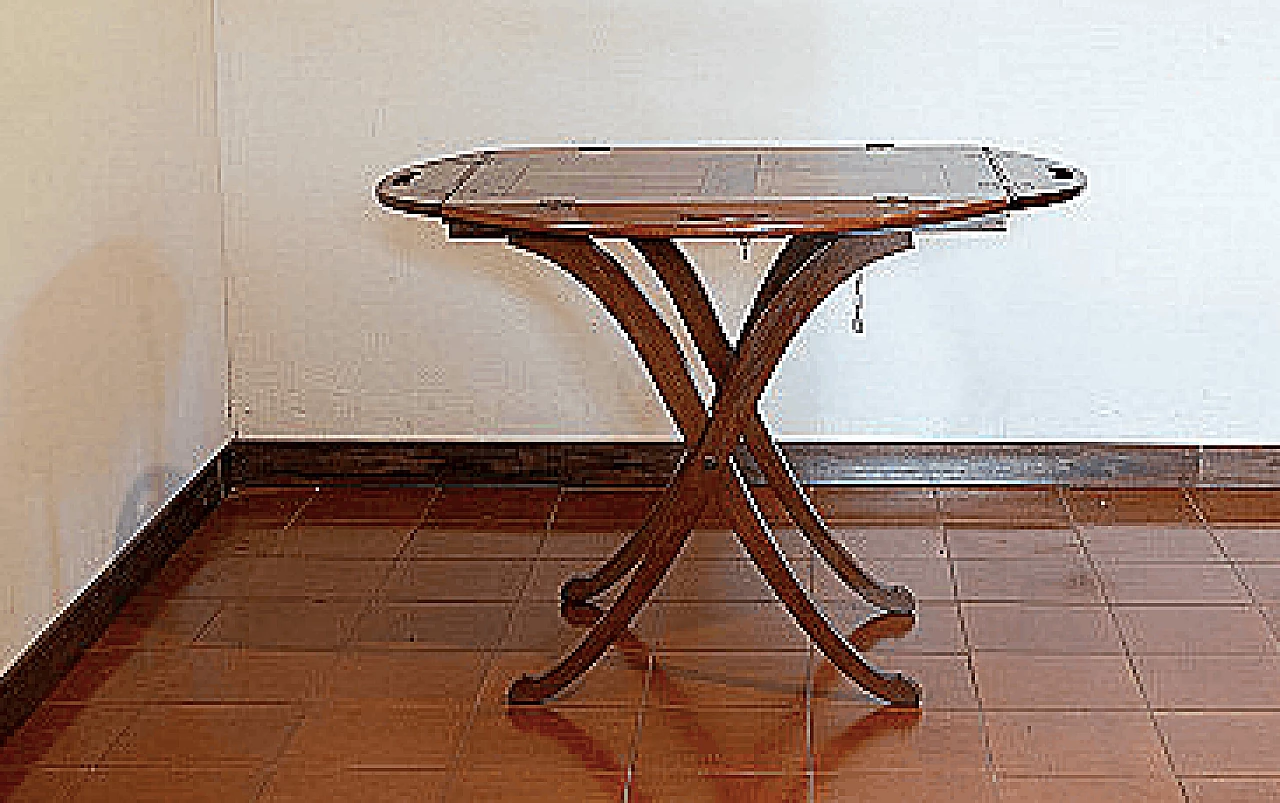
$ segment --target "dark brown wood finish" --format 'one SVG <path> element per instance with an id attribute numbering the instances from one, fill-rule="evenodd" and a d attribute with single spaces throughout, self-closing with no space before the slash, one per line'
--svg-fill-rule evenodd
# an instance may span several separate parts
<path id="1" fill-rule="evenodd" d="M 1106 443 L 917 442 L 887 443 L 788 442 L 776 445 L 801 484 L 882 486 L 1051 485 L 1086 488 L 1280 487 L 1280 451 L 1270 446 L 1225 447 Z M 676 442 L 559 443 L 551 442 L 296 441 L 244 439 L 229 444 L 226 467 L 231 487 L 275 485 L 562 485 L 576 487 L 663 487 L 671 480 L 684 449 Z M 744 446 L 734 456 L 751 485 L 764 484 L 765 478 Z"/>
<path id="2" fill-rule="evenodd" d="M 869 602 L 889 612 L 912 613 L 915 603 L 910 591 L 902 586 L 888 587 L 875 580 L 832 538 L 769 434 L 758 410 L 748 416 L 743 438 L 756 464 L 792 519 L 844 583 Z M 678 311 L 714 381 L 718 384 L 725 381 L 737 363 L 734 350 L 718 320 L 705 289 L 692 266 L 676 244 L 666 240 L 636 239 L 632 243 L 653 268 L 673 299 Z M 759 299 L 773 296 L 829 239 L 820 237 L 798 237 L 792 239 L 778 258 L 760 290 L 744 329 L 750 332 L 763 307 Z"/>
<path id="3" fill-rule="evenodd" d="M 537 703 L 556 695 L 588 669 L 627 627 L 665 575 L 711 498 L 718 498 L 727 508 L 743 545 L 784 604 L 832 663 L 863 688 L 899 706 L 919 704 L 919 688 L 907 678 L 882 674 L 865 663 L 807 597 L 781 559 L 732 462 L 731 451 L 741 439 L 744 417 L 758 421 L 757 402 L 788 344 L 818 304 L 845 279 L 871 262 L 910 247 L 910 234 L 895 232 L 843 237 L 821 244 L 799 270 L 790 270 L 751 329 L 743 332 L 742 359 L 725 364 L 709 420 L 688 398 L 697 392 L 673 336 L 662 326 L 656 312 L 617 263 L 587 239 L 513 234 L 512 244 L 553 260 L 578 279 L 606 305 L 630 338 L 688 442 L 699 444 L 688 450 L 675 479 L 639 531 L 592 576 L 569 583 L 562 592 L 568 602 L 590 598 L 635 571 L 621 596 L 568 656 L 542 676 L 524 678 L 511 686 L 512 703 Z M 852 569 L 845 574 L 851 583 L 861 580 L 869 595 L 909 610 L 911 595 L 874 584 L 849 558 Z M 715 339 L 727 343 L 722 330 Z"/>
<path id="4" fill-rule="evenodd" d="M 511 244 L 564 268 L 605 306 L 629 338 L 685 440 L 684 454 L 672 480 L 636 533 L 591 576 L 570 581 L 561 591 L 566 604 L 582 603 L 630 576 L 621 594 L 569 653 L 547 673 L 515 682 L 508 693 L 511 703 L 538 703 L 555 696 L 582 675 L 623 634 L 666 574 L 709 502 L 722 504 L 743 547 L 789 612 L 834 665 L 861 687 L 896 706 L 919 706 L 920 688 L 908 678 L 878 672 L 833 628 L 794 577 L 753 500 L 734 454 L 743 441 L 769 486 L 844 583 L 884 610 L 909 613 L 915 606 L 909 590 L 879 584 L 832 538 L 770 436 L 757 408 L 760 396 L 792 339 L 819 304 L 852 275 L 876 260 L 911 247 L 911 229 L 1052 203 L 1079 194 L 1085 183 L 1081 172 L 1043 159 L 978 147 L 869 147 L 767 148 L 549 148 L 488 151 L 413 165 L 389 174 L 375 190 L 379 201 L 393 210 L 439 217 L 456 237 L 507 237 Z M 672 237 L 791 236 L 756 296 L 737 346 L 730 343 L 695 272 Z M 716 385 L 715 397 L 704 406 L 677 340 L 622 265 L 592 241 L 593 237 L 628 237 L 662 280 Z"/>
<path id="5" fill-rule="evenodd" d="M 1059 202 L 1078 194 L 1086 186 L 1083 172 L 1050 160 L 977 146 L 911 146 L 871 145 L 819 147 L 572 147 L 481 151 L 407 166 L 391 173 L 377 186 L 376 197 L 386 207 L 409 213 L 438 216 L 462 232 L 505 230 L 616 237 L 764 237 L 922 227 Z"/>

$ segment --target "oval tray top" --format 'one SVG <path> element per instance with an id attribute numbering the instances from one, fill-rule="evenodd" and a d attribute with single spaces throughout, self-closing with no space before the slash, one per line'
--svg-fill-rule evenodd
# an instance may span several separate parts
<path id="1" fill-rule="evenodd" d="M 1042 158 L 977 146 L 899 146 L 873 145 L 836 147 L 700 146 L 555 147 L 479 151 L 410 165 L 391 172 L 378 183 L 375 196 L 383 206 L 406 213 L 438 217 L 461 230 L 502 232 L 525 231 L 617 237 L 762 237 L 930 226 L 1065 201 L 1082 192 L 1086 180 L 1081 170 Z"/>

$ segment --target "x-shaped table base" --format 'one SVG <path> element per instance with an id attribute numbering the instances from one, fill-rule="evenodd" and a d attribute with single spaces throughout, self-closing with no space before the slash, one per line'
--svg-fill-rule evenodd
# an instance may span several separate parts
<path id="1" fill-rule="evenodd" d="M 835 666 L 861 687 L 896 706 L 919 706 L 920 688 L 909 678 L 876 670 L 836 631 L 809 597 L 782 556 L 733 459 L 733 449 L 743 440 L 774 492 L 815 549 L 849 587 L 873 605 L 892 613 L 913 613 L 915 602 L 907 588 L 883 586 L 862 569 L 832 536 L 798 484 L 757 411 L 758 401 L 791 340 L 818 305 L 848 277 L 875 261 L 911 247 L 910 232 L 881 232 L 873 234 L 794 236 L 778 256 L 758 292 L 736 347 L 731 345 L 692 266 L 674 241 L 635 237 L 630 242 L 651 265 L 669 293 L 717 388 L 709 410 L 704 406 L 676 338 L 622 265 L 588 237 L 512 232 L 511 244 L 547 259 L 572 275 L 604 305 L 632 342 L 685 440 L 686 450 L 676 474 L 637 532 L 591 576 L 568 581 L 561 593 L 567 602 L 587 602 L 631 575 L 620 596 L 569 654 L 544 675 L 516 680 L 508 694 L 511 703 L 538 703 L 555 696 L 588 670 L 625 631 L 666 574 L 707 505 L 714 500 L 723 505 L 739 541 L 789 612 Z"/>

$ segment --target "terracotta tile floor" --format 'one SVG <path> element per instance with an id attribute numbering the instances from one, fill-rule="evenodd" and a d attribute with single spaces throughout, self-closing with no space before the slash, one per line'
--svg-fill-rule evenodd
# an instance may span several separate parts
<path id="1" fill-rule="evenodd" d="M 1122 801 L 1210 803 L 1280 799 L 1280 492 L 820 487 L 813 495 L 838 537 L 884 578 L 914 586 L 921 601 L 917 622 L 874 621 L 768 500 L 763 506 L 798 574 L 872 661 L 918 678 L 926 697 L 921 711 L 884 709 L 852 685 L 810 646 L 714 516 L 707 518 L 660 593 L 618 647 L 554 705 L 510 709 L 503 702 L 510 680 L 545 667 L 583 631 L 560 617 L 556 592 L 564 577 L 597 564 L 643 516 L 653 491 L 453 487 L 443 489 L 253 489 L 230 497 L 118 618 L 43 706 L 0 749 L 0 799 L 20 801 L 579 801 Z"/>

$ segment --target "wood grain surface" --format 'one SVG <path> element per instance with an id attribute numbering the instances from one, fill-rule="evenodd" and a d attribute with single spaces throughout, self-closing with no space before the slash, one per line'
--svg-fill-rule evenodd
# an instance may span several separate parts
<path id="1" fill-rule="evenodd" d="M 1066 200 L 1082 192 L 1086 182 L 1082 171 L 1051 160 L 977 146 L 895 146 L 886 144 L 836 147 L 561 147 L 480 151 L 410 165 L 390 173 L 379 182 L 375 195 L 384 206 L 407 213 L 437 217 L 469 236 L 519 231 L 621 237 L 764 237 L 922 227 L 972 219 Z"/>

